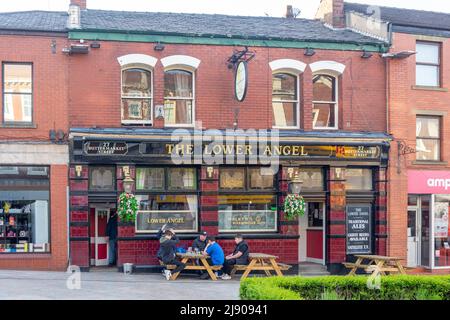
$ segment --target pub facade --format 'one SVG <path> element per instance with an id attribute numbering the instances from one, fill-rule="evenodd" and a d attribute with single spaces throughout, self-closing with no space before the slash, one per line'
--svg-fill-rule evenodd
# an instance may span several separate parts
<path id="1" fill-rule="evenodd" d="M 124 179 L 132 179 L 139 206 L 135 223 L 119 222 L 117 246 L 117 267 L 121 269 L 124 263 L 133 263 L 136 270 L 160 270 L 156 254 L 160 244 L 155 234 L 162 225 L 170 224 L 182 239 L 181 246 L 188 248 L 201 230 L 215 235 L 226 252 L 233 250 L 235 233 L 243 233 L 253 252 L 262 252 L 279 256 L 281 262 L 296 265 L 306 262 L 325 265 L 332 274 L 342 272 L 341 264 L 357 253 L 386 254 L 386 177 L 390 138 L 386 133 L 384 63 L 379 54 L 387 50 L 385 42 L 347 30 L 331 29 L 320 22 L 288 18 L 260 18 L 152 13 L 139 14 L 81 9 L 81 25 L 68 31 L 71 46 L 87 46 L 86 52 L 70 56 L 70 163 L 69 182 L 70 250 L 71 264 L 87 269 L 108 264 L 108 247 L 105 228 L 109 215 L 117 209 L 117 200 L 124 187 Z M 307 203 L 306 215 L 293 221 L 284 218 L 283 205 L 290 181 L 297 177 L 302 181 L 301 193 Z M 318 32 L 312 37 L 304 28 L 313 28 Z M 228 25 L 231 31 L 225 35 L 222 25 Z M 107 20 L 115 21 L 114 26 L 104 24 Z M 156 20 L 165 22 L 161 25 L 152 24 Z"/>

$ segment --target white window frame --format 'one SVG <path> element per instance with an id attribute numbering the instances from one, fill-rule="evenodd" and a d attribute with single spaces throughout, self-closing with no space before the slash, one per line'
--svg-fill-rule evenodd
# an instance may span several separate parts
<path id="1" fill-rule="evenodd" d="M 442 81 L 441 77 L 442 69 L 442 43 L 438 42 L 422 41 L 417 40 L 419 41 L 416 41 L 416 52 L 417 50 L 417 45 L 425 45 L 435 47 L 439 48 L 438 49 L 438 64 L 427 63 L 421 62 L 417 62 L 416 58 L 415 77 L 415 82 L 416 86 L 422 87 L 439 88 L 442 86 Z M 435 86 L 429 86 L 421 84 L 418 84 L 418 78 L 417 66 L 423 66 L 436 67 L 438 71 L 437 74 L 437 85 Z"/>
<path id="2" fill-rule="evenodd" d="M 13 175 L 19 174 L 19 167 L 15 166 L 0 166 L 0 174 L 15 174 Z"/>
<path id="3" fill-rule="evenodd" d="M 329 101 L 317 101 L 313 100 L 312 104 L 313 120 L 313 130 L 338 130 L 339 128 L 338 119 L 339 121 L 339 78 L 335 74 L 328 72 L 324 71 L 326 72 L 320 72 L 314 73 L 312 78 L 314 79 L 315 76 L 319 76 L 321 75 L 333 77 L 335 80 L 335 102 Z M 336 124 L 332 127 L 316 127 L 314 124 L 318 116 L 318 114 L 314 112 L 314 105 L 317 104 L 333 104 L 334 102 L 335 108 L 335 115 L 334 124 Z M 313 81 L 313 85 L 314 85 L 314 81 Z"/>
<path id="4" fill-rule="evenodd" d="M 285 71 L 278 71 L 272 73 L 272 78 L 277 74 L 285 74 L 293 76 L 296 78 L 296 100 L 274 100 L 273 97 L 273 84 L 272 87 L 272 113 L 274 112 L 273 105 L 274 102 L 280 103 L 281 102 L 296 103 L 296 126 L 281 126 L 273 125 L 272 128 L 277 129 L 285 129 L 287 130 L 300 129 L 300 118 L 301 120 L 300 113 L 300 75 Z"/>
<path id="5" fill-rule="evenodd" d="M 27 63 L 17 62 L 4 62 L 2 65 L 2 71 L 3 73 L 2 78 L 3 92 L 2 90 L 3 102 L 2 119 L 3 123 L 12 124 L 32 124 L 34 121 L 34 67 L 33 63 L 25 62 Z M 31 91 L 26 93 L 12 92 L 6 91 L 5 67 L 8 66 L 17 65 L 29 66 L 31 69 L 31 76 L 30 81 Z M 7 98 L 16 95 L 21 95 L 21 104 L 23 118 L 25 113 L 25 109 L 23 96 L 27 95 L 30 96 L 31 102 L 30 109 L 30 121 L 20 120 L 6 120 L 7 115 L 14 119 L 14 107 L 12 99 Z M 6 109 L 7 99 L 8 99 L 9 107 Z"/>
<path id="6" fill-rule="evenodd" d="M 121 123 L 126 125 L 135 124 L 144 124 L 149 125 L 153 124 L 154 102 L 154 91 L 153 93 L 154 87 L 154 75 L 153 68 L 149 68 L 151 66 L 138 64 L 132 65 L 134 64 L 128 65 L 122 67 L 121 72 L 121 89 L 120 87 L 121 93 Z M 131 69 L 139 69 L 144 70 L 150 72 L 151 77 L 151 84 L 150 88 L 151 94 L 149 97 L 139 97 L 129 96 L 123 95 L 123 75 L 124 71 Z M 123 111 L 122 104 L 124 99 L 146 100 L 150 100 L 150 114 L 151 120 L 123 120 Z"/>
<path id="7" fill-rule="evenodd" d="M 44 176 L 48 174 L 48 168 L 46 167 L 28 167 L 27 170 L 27 175 Z M 40 170 L 35 170 L 35 169 L 39 169 Z M 44 170 L 41 170 L 42 169 Z"/>
<path id="8" fill-rule="evenodd" d="M 189 127 L 193 127 L 195 126 L 196 112 L 195 113 L 196 105 L 196 89 L 195 91 L 196 85 L 196 77 L 195 70 L 193 70 L 189 68 L 185 68 L 178 66 L 176 66 L 172 68 L 168 68 L 164 70 L 164 74 L 165 72 L 177 70 L 188 72 L 192 75 L 192 98 L 180 97 L 168 97 L 164 96 L 164 113 L 166 112 L 165 109 L 165 101 L 168 100 L 184 100 L 188 101 L 190 100 L 192 104 L 192 108 L 191 113 L 192 121 L 191 123 L 179 124 L 169 124 L 165 122 L 164 125 L 166 127 L 184 128 Z M 165 82 L 164 84 L 164 91 L 165 89 Z M 165 117 L 166 119 L 166 114 Z"/>

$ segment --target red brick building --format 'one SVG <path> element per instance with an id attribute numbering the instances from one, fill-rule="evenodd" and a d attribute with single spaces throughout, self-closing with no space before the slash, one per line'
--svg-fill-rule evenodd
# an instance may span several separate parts
<path id="1" fill-rule="evenodd" d="M 68 18 L 60 13 L 26 12 L 22 13 L 0 13 L 0 56 L 2 67 L 2 105 L 0 117 L 0 268 L 56 270 L 64 270 L 68 265 L 67 220 L 67 177 L 69 154 L 67 139 L 68 135 L 67 101 L 68 93 L 68 69 L 67 58 L 61 51 L 67 42 L 66 22 Z M 31 17 L 47 19 L 39 22 Z"/>
<path id="2" fill-rule="evenodd" d="M 450 200 L 448 185 L 450 175 L 448 145 L 449 138 L 448 123 L 450 72 L 450 14 L 423 11 L 361 5 L 346 3 L 345 10 L 348 16 L 371 19 L 371 26 L 378 25 L 389 29 L 391 44 L 390 54 L 385 55 L 387 62 L 388 90 L 387 106 L 389 123 L 388 132 L 394 136 L 390 154 L 389 178 L 388 229 L 389 236 L 388 254 L 403 257 L 406 264 L 410 267 L 421 267 L 435 271 L 448 272 L 450 265 L 449 228 L 448 211 Z"/>

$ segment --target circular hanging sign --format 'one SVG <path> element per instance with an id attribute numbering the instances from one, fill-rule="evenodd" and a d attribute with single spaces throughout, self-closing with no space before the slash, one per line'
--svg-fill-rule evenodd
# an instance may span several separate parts
<path id="1" fill-rule="evenodd" d="M 243 61 L 241 61 L 237 66 L 236 70 L 235 79 L 235 95 L 236 99 L 240 102 L 244 101 L 246 96 L 248 84 L 248 75 L 247 62 Z"/>

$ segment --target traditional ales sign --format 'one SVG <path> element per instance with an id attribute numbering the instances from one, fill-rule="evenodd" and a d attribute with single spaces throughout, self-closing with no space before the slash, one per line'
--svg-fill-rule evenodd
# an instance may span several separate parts
<path id="1" fill-rule="evenodd" d="M 347 239 L 346 244 L 347 250 L 347 254 L 368 254 L 372 253 L 372 244 L 371 221 L 371 205 L 367 204 L 361 205 L 348 205 L 346 210 L 347 218 Z"/>

